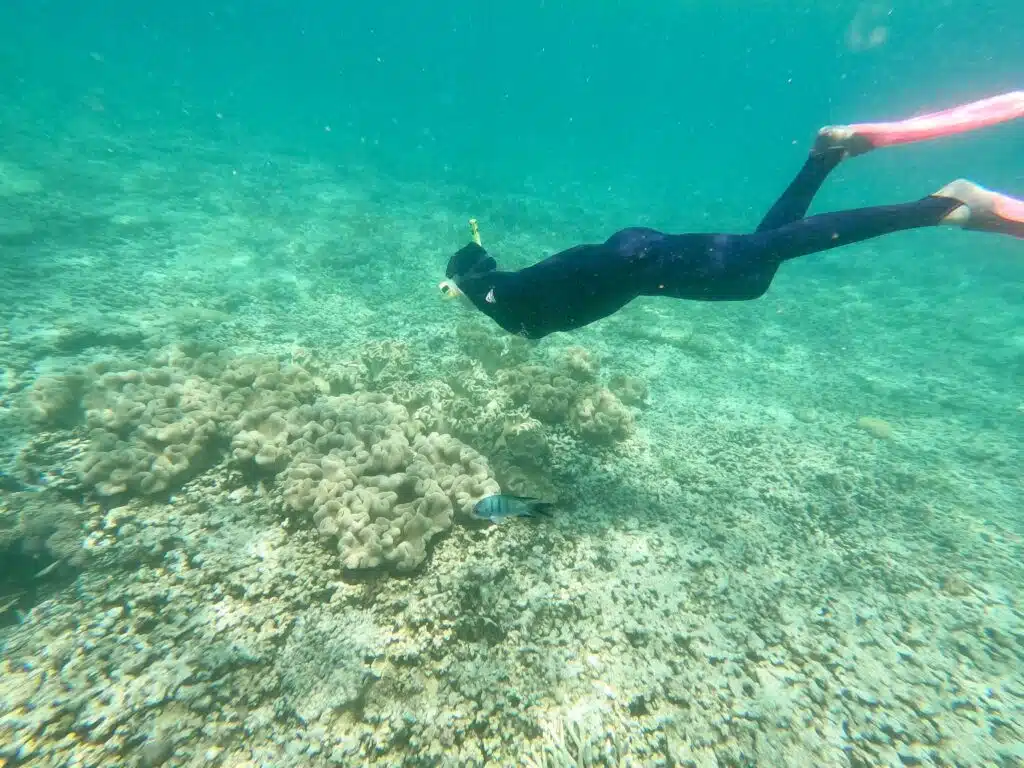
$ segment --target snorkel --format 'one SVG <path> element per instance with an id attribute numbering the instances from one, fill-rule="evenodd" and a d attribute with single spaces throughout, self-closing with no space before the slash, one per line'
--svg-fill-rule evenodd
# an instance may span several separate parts
<path id="1" fill-rule="evenodd" d="M 460 298 L 466 299 L 463 293 L 452 279 L 447 279 L 442 281 L 438 284 L 438 288 L 441 294 L 443 300 L 448 300 Z M 478 223 L 476 219 L 470 219 L 469 223 L 472 242 L 476 245 L 482 247 L 481 236 L 480 238 Z"/>

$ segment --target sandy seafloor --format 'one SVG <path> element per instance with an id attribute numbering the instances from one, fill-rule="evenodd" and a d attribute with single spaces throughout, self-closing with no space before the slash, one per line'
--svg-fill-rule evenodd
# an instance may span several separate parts
<path id="1" fill-rule="evenodd" d="M 109 370 L 145 369 L 156 350 L 219 350 L 268 361 L 344 364 L 373 349 L 397 349 L 389 387 L 482 375 L 473 357 L 506 349 L 499 330 L 436 295 L 447 250 L 465 241 L 465 216 L 476 215 L 497 254 L 539 254 L 634 223 L 614 200 L 552 205 L 533 198 L 482 199 L 460 189 L 387 181 L 366 168 L 337 169 L 282 155 L 239 157 L 183 136 L 116 141 L 79 126 L 43 145 L 13 141 L 0 159 L 0 430 L 4 487 L 0 494 L 0 544 L 11 567 L 0 582 L 0 766 L 621 765 L 731 766 L 1024 765 L 1024 535 L 1021 251 L 1018 243 L 958 233 L 913 233 L 787 266 L 764 301 L 731 306 L 645 301 L 575 335 L 552 337 L 523 354 L 551 366 L 575 345 L 600 364 L 599 380 L 630 375 L 647 383 L 647 399 L 628 411 L 636 426 L 623 439 L 597 446 L 557 426 L 533 426 L 550 446 L 551 458 L 522 471 L 521 486 L 558 497 L 555 519 L 482 528 L 456 521 L 411 575 L 348 574 L 307 515 L 285 513 L 274 478 L 243 470 L 226 446 L 165 493 L 100 496 L 76 472 L 90 437 L 80 418 L 31 419 L 36 382 L 105 359 Z M 483 432 L 461 438 L 495 464 L 503 448 Z"/>

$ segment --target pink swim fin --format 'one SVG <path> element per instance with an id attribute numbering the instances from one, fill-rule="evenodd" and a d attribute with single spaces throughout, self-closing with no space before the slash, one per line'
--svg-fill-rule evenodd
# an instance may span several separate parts
<path id="1" fill-rule="evenodd" d="M 815 153 L 834 148 L 843 148 L 849 156 L 856 156 L 877 148 L 927 140 L 974 130 L 1012 120 L 1024 116 L 1024 91 L 1015 91 L 965 104 L 941 111 L 921 115 L 897 122 L 864 123 L 841 126 L 827 126 L 820 129 L 814 148 Z"/>
<path id="2" fill-rule="evenodd" d="M 939 190 L 932 196 L 955 199 L 964 205 L 952 211 L 946 218 L 945 223 L 959 226 L 964 229 L 1003 234 L 1024 239 L 1024 201 L 985 188 L 966 179 L 958 179 Z"/>

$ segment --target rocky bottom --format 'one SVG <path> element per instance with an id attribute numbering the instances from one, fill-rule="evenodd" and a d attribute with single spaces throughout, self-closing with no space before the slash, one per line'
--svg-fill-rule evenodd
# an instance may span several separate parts
<path id="1" fill-rule="evenodd" d="M 1020 765 L 1024 758 L 1024 621 L 1005 579 L 1019 578 L 1020 540 L 1000 527 L 975 525 L 976 547 L 967 541 L 954 566 L 933 533 L 889 535 L 869 519 L 830 531 L 808 519 L 775 524 L 770 518 L 683 510 L 670 492 L 648 516 L 610 519 L 577 508 L 549 523 L 522 521 L 477 530 L 459 527 L 436 545 L 423 571 L 409 577 L 347 579 L 311 529 L 292 526 L 260 488 L 242 485 L 238 474 L 221 467 L 198 478 L 167 502 L 83 510 L 88 560 L 71 586 L 59 588 L 0 631 L 4 648 L 0 692 L 0 764 L 7 766 L 485 766 Z"/>

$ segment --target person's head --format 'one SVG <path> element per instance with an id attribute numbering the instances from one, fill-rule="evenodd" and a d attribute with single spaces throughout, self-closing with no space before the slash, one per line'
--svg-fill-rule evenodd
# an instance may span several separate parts
<path id="1" fill-rule="evenodd" d="M 524 325 L 524 313 L 528 315 L 529 298 L 524 298 L 516 286 L 517 274 L 499 271 L 496 262 L 479 243 L 474 241 L 463 247 L 450 258 L 446 270 L 446 276 L 450 279 L 440 282 L 439 288 L 444 298 L 460 298 L 488 316 L 507 332 L 531 338 Z"/>
<path id="2" fill-rule="evenodd" d="M 470 242 L 451 256 L 446 269 L 446 277 L 458 282 L 460 277 L 481 275 L 496 270 L 497 266 L 495 261 L 482 246 L 474 242 Z"/>
<path id="3" fill-rule="evenodd" d="M 478 243 L 472 242 L 459 250 L 450 258 L 446 270 L 447 279 L 437 285 L 444 299 L 465 298 L 466 283 L 475 283 L 479 282 L 478 278 L 485 276 L 496 270 L 496 263 Z"/>

